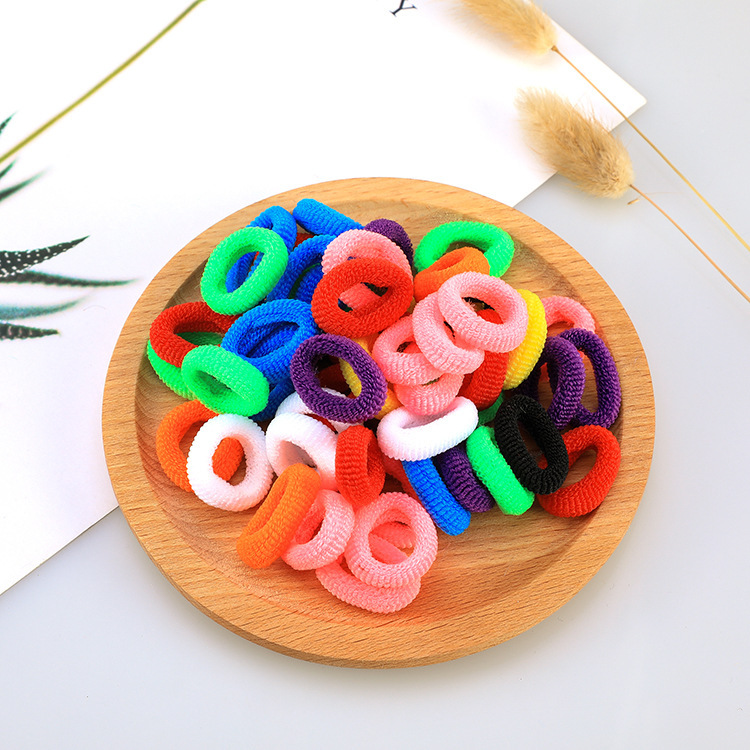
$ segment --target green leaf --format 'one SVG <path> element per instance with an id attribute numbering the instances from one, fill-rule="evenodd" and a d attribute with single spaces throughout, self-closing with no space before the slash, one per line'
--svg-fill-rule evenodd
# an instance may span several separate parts
<path id="1" fill-rule="evenodd" d="M 79 300 L 75 300 L 68 302 L 55 305 L 37 306 L 28 306 L 24 307 L 18 306 L 0 306 L 0 320 L 15 320 L 46 315 L 62 311 L 70 308 L 77 304 Z"/>
<path id="2" fill-rule="evenodd" d="M 0 202 L 4 200 L 23 188 L 25 187 L 38 178 L 39 175 L 35 175 L 31 177 L 7 188 L 0 190 Z M 0 174 L 0 178 L 4 175 Z"/>
<path id="3" fill-rule="evenodd" d="M 70 249 L 86 239 L 85 237 L 75 240 L 61 243 L 48 247 L 23 251 L 0 251 L 0 278 L 5 276 L 18 274 L 27 268 L 50 259 Z"/>
<path id="4" fill-rule="evenodd" d="M 22 339 L 37 338 L 58 334 L 59 331 L 52 329 L 43 329 L 39 328 L 13 324 L 4 322 L 0 322 L 0 340 Z"/>
<path id="5" fill-rule="evenodd" d="M 17 274 L 0 277 L 0 283 L 37 284 L 50 286 L 69 287 L 104 287 L 125 285 L 130 283 L 134 280 L 110 280 L 82 279 L 53 274 L 44 273 L 39 271 L 28 270 Z"/>
<path id="6" fill-rule="evenodd" d="M 0 135 L 4 129 L 8 123 L 9 123 L 13 116 L 14 115 L 10 115 L 1 123 L 0 124 Z"/>
<path id="7" fill-rule="evenodd" d="M 11 168 L 15 165 L 15 161 L 12 161 L 5 167 L 0 171 L 0 179 L 1 179 L 7 175 Z"/>

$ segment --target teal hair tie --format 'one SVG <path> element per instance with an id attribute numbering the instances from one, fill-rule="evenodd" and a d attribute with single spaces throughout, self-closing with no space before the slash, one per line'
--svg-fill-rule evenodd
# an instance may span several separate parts
<path id="1" fill-rule="evenodd" d="M 220 413 L 232 413 L 249 417 L 259 413 L 265 408 L 269 401 L 270 387 L 268 381 L 256 367 L 235 354 L 219 347 L 203 345 L 192 350 L 185 356 L 182 366 L 182 376 L 186 387 L 190 389 L 195 397 L 210 409 Z"/>
<path id="2" fill-rule="evenodd" d="M 501 228 L 488 223 L 465 221 L 456 221 L 442 224 L 429 231 L 418 245 L 414 257 L 414 265 L 417 272 L 424 270 L 453 248 L 461 246 L 472 246 L 481 250 L 485 255 L 490 267 L 490 275 L 499 277 L 505 273 L 510 265 L 514 254 L 514 244 L 510 235 Z"/>
<path id="3" fill-rule="evenodd" d="M 222 314 L 237 315 L 244 313 L 266 297 L 282 276 L 286 268 L 288 260 L 288 251 L 281 237 L 272 230 L 258 227 L 246 227 L 235 232 L 220 242 L 209 257 L 202 276 L 200 285 L 201 293 L 205 301 L 213 310 Z M 237 260 L 249 253 L 260 253 L 260 260 L 241 285 L 231 292 L 227 290 L 227 276 Z"/>

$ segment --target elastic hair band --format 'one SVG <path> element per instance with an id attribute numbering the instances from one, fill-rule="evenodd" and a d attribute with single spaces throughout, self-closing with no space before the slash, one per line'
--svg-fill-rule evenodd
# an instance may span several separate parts
<path id="1" fill-rule="evenodd" d="M 341 213 L 314 199 L 306 198 L 299 201 L 292 212 L 293 217 L 307 231 L 314 235 L 331 235 L 336 236 L 350 229 L 361 229 L 362 225 Z"/>
<path id="2" fill-rule="evenodd" d="M 372 503 L 356 510 L 354 527 L 345 551 L 345 558 L 351 573 L 365 583 L 378 587 L 400 587 L 419 580 L 431 567 L 437 555 L 438 543 L 435 526 L 423 507 L 411 497 L 402 493 L 385 493 Z M 375 558 L 371 545 L 372 533 L 385 517 L 391 521 L 395 514 L 412 528 L 414 535 L 414 545 L 412 554 L 404 560 L 396 563 L 384 563 Z"/>
<path id="3" fill-rule="evenodd" d="M 417 247 L 414 260 L 415 269 L 420 272 L 427 268 L 455 246 L 474 246 L 481 250 L 486 256 L 492 276 L 501 276 L 506 272 L 512 260 L 514 252 L 514 243 L 509 234 L 499 227 L 486 223 L 466 221 L 456 221 L 442 224 L 434 228 L 427 233 Z"/>
<path id="4" fill-rule="evenodd" d="M 276 383 L 270 385 L 270 389 L 268 402 L 262 410 L 251 416 L 256 422 L 264 422 L 272 419 L 276 414 L 279 407 L 291 394 L 295 393 L 294 386 L 290 378 L 287 378 Z"/>
<path id="5" fill-rule="evenodd" d="M 532 492 L 539 494 L 550 494 L 561 487 L 568 473 L 568 455 L 563 438 L 540 403 L 522 394 L 518 394 L 503 403 L 497 412 L 494 422 L 495 440 L 500 451 L 520 483 Z M 541 468 L 526 446 L 519 427 L 519 422 L 526 428 L 543 453 L 547 463 L 545 467 Z"/>
<path id="6" fill-rule="evenodd" d="M 313 503 L 320 489 L 320 478 L 316 471 L 302 464 L 295 464 L 284 471 L 273 484 L 265 500 L 242 532 L 236 544 L 237 551 L 241 560 L 251 568 L 258 569 L 270 566 L 290 545 L 296 532 Z"/>
<path id="7" fill-rule="evenodd" d="M 220 414 L 206 421 L 199 430 L 192 443 L 188 454 L 186 466 L 188 479 L 194 493 L 206 504 L 224 510 L 236 512 L 243 511 L 258 504 L 265 497 L 271 485 L 273 474 L 265 453 L 265 438 L 262 429 L 249 418 L 233 414 Z M 243 447 L 246 463 L 244 478 L 235 485 L 214 473 L 212 459 L 220 443 L 228 438 L 233 438 Z"/>
<path id="8" fill-rule="evenodd" d="M 383 464 L 387 475 L 396 480 L 400 485 L 403 492 L 419 502 L 418 495 L 410 483 L 404 469 L 401 461 L 390 457 L 382 453 Z M 403 545 L 396 545 L 401 547 Z"/>
<path id="9" fill-rule="evenodd" d="M 492 496 L 502 512 L 507 515 L 521 515 L 529 509 L 534 501 L 534 493 L 522 486 L 499 450 L 490 427 L 479 426 L 466 441 L 467 456 L 476 475 Z"/>
<path id="10" fill-rule="evenodd" d="M 247 416 L 253 416 L 265 408 L 268 402 L 270 390 L 268 381 L 257 368 L 236 355 L 219 347 L 202 345 L 192 350 L 183 358 L 182 373 L 185 384 L 199 401 L 211 409 L 219 413 L 232 413 Z"/>
<path id="11" fill-rule="evenodd" d="M 484 351 L 465 341 L 461 336 L 457 336 L 447 326 L 438 305 L 438 296 L 436 292 L 428 296 L 416 304 L 412 316 L 414 336 L 419 348 L 430 363 L 440 371 L 456 374 L 467 374 L 477 369 L 484 360 Z"/>
<path id="12" fill-rule="evenodd" d="M 414 351 L 407 351 L 403 349 L 408 343 L 415 342 L 412 316 L 407 315 L 398 320 L 383 331 L 376 339 L 372 348 L 372 356 L 390 383 L 402 385 L 419 385 L 427 383 L 439 377 L 443 373 L 428 361 L 424 354 L 416 346 Z"/>
<path id="13" fill-rule="evenodd" d="M 281 402 L 277 408 L 274 416 L 279 416 L 283 414 L 292 413 L 300 414 L 317 417 L 319 416 L 307 406 L 295 390 L 290 395 Z M 326 420 L 327 424 L 339 434 L 350 426 L 349 423 L 332 420 Z M 342 393 L 333 389 L 323 387 L 322 391 L 335 397 L 343 397 Z"/>
<path id="14" fill-rule="evenodd" d="M 479 425 L 485 425 L 494 422 L 494 419 L 499 408 L 504 400 L 504 396 L 502 393 L 493 404 L 479 412 Z"/>
<path id="15" fill-rule="evenodd" d="M 337 265 L 324 275 L 314 292 L 311 305 L 313 317 L 321 329 L 329 333 L 356 338 L 364 337 L 382 331 L 406 313 L 413 298 L 413 286 L 411 276 L 402 269 L 387 260 L 371 258 L 356 258 Z M 371 303 L 354 310 L 344 310 L 339 305 L 339 299 L 345 291 L 354 287 L 361 282 L 366 282 L 381 287 L 387 287 L 386 293 Z"/>
<path id="16" fill-rule="evenodd" d="M 291 568 L 298 570 L 312 570 L 333 563 L 343 554 L 354 527 L 355 516 L 353 508 L 339 493 L 329 490 L 320 490 L 313 504 L 295 533 L 293 540 L 281 557 Z"/>
<path id="17" fill-rule="evenodd" d="M 442 284 L 450 278 L 460 273 L 471 271 L 489 275 L 489 264 L 483 253 L 476 248 L 466 246 L 448 252 L 414 277 L 414 289 L 415 297 L 418 301 L 432 293 L 437 292 Z"/>
<path id="18" fill-rule="evenodd" d="M 337 486 L 335 469 L 336 463 L 337 434 L 321 422 L 310 416 L 291 414 L 276 415 L 269 423 L 266 430 L 266 452 L 271 466 L 278 476 L 286 469 L 296 463 L 302 463 L 317 469 L 321 482 L 321 489 L 337 490 Z"/>
<path id="19" fill-rule="evenodd" d="M 528 313 L 528 325 L 524 339 L 517 347 L 510 352 L 509 357 L 504 389 L 511 389 L 516 387 L 527 378 L 534 367 L 540 356 L 547 337 L 547 327 L 544 308 L 540 299 L 536 294 L 524 289 L 517 289 L 525 303 Z"/>
<path id="20" fill-rule="evenodd" d="M 406 231 L 398 222 L 384 218 L 372 220 L 363 229 L 381 234 L 389 239 L 400 247 L 412 267 L 414 254 L 412 243 Z"/>
<path id="21" fill-rule="evenodd" d="M 256 227 L 246 227 L 235 232 L 220 242 L 209 257 L 201 278 L 200 289 L 204 300 L 215 311 L 222 314 L 235 315 L 244 313 L 263 299 L 282 277 L 288 261 L 288 252 L 282 239 L 272 230 Z M 248 252 L 261 253 L 260 261 L 251 273 L 238 288 L 230 292 L 226 289 L 226 278 L 231 268 L 240 257 Z"/>
<path id="22" fill-rule="evenodd" d="M 524 298 L 512 287 L 501 279 L 476 272 L 465 272 L 452 277 L 443 284 L 437 293 L 437 302 L 440 312 L 456 334 L 470 345 L 484 350 L 496 352 L 508 352 L 518 347 L 524 339 L 528 326 L 529 316 Z M 481 318 L 465 298 L 478 299 L 492 307 L 499 315 L 502 322 L 494 323 Z"/>
<path id="23" fill-rule="evenodd" d="M 277 284 L 267 295 L 267 301 L 292 297 L 310 303 L 314 289 L 307 290 L 308 278 L 315 279 L 316 286 L 322 276 L 321 261 L 328 244 L 335 238 L 331 235 L 319 235 L 305 240 L 297 246 L 290 254 L 286 269 Z"/>
<path id="24" fill-rule="evenodd" d="M 572 467 L 584 451 L 593 447 L 596 451 L 595 464 L 583 478 L 548 495 L 538 495 L 539 504 L 551 514 L 561 517 L 578 517 L 591 512 L 601 504 L 611 488 L 619 471 L 621 456 L 620 446 L 614 435 L 606 429 L 597 425 L 584 425 L 569 431 L 563 436 L 569 455 L 570 467 Z"/>
<path id="25" fill-rule="evenodd" d="M 385 471 L 382 454 L 378 446 L 375 434 L 363 425 L 352 425 L 339 434 L 335 460 L 335 474 L 338 490 L 344 498 L 356 508 L 374 502 L 382 492 L 385 480 Z"/>
<path id="26" fill-rule="evenodd" d="M 434 381 L 421 385 L 394 385 L 395 394 L 399 402 L 406 408 L 414 414 L 424 416 L 439 414 L 445 411 L 459 394 L 464 378 L 461 374 L 441 373 Z"/>
<path id="27" fill-rule="evenodd" d="M 466 453 L 465 447 L 458 445 L 434 457 L 433 462 L 443 480 L 448 491 L 467 511 L 474 513 L 486 512 L 496 506 L 494 499 L 483 484 L 477 479 Z"/>
<path id="28" fill-rule="evenodd" d="M 187 473 L 187 457 L 179 445 L 192 426 L 204 423 L 217 415 L 198 401 L 185 401 L 171 410 L 162 418 L 156 433 L 156 455 L 166 475 L 175 485 L 188 492 L 193 492 Z M 219 443 L 212 458 L 212 471 L 227 482 L 231 478 L 239 467 L 243 457 L 243 448 L 237 440 L 227 438 Z"/>
<path id="29" fill-rule="evenodd" d="M 598 407 L 593 413 L 580 403 L 577 407 L 575 417 L 580 424 L 594 424 L 609 428 L 617 418 L 621 404 L 621 387 L 617 367 L 611 354 L 603 340 L 594 333 L 583 329 L 575 328 L 561 332 L 558 336 L 571 342 L 589 358 L 593 369 L 596 387 Z M 551 385 L 555 389 L 554 370 L 549 371 Z"/>
<path id="30" fill-rule="evenodd" d="M 236 320 L 234 316 L 222 315 L 213 311 L 204 301 L 185 303 L 166 308 L 153 321 L 150 328 L 149 339 L 154 351 L 160 359 L 180 368 L 185 355 L 196 346 L 179 334 L 186 332 L 210 332 L 224 335 Z"/>
<path id="31" fill-rule="evenodd" d="M 592 316 L 582 304 L 570 298 L 562 296 L 550 296 L 541 299 L 544 307 L 547 327 L 551 328 L 555 323 L 564 323 L 573 328 L 582 328 L 595 333 L 596 324 Z"/>
<path id="32" fill-rule="evenodd" d="M 149 340 L 146 344 L 146 355 L 154 371 L 163 384 L 178 395 L 186 399 L 194 399 L 193 393 L 184 382 L 181 368 L 160 359 L 153 349 Z"/>
<path id="33" fill-rule="evenodd" d="M 378 442 L 382 452 L 386 455 L 401 461 L 418 461 L 441 453 L 466 439 L 477 426 L 478 416 L 476 406 L 467 399 L 458 396 L 446 411 L 439 415 L 421 416 L 415 415 L 403 407 L 392 411 L 381 420 L 377 429 Z"/>
<path id="34" fill-rule="evenodd" d="M 467 529 L 470 522 L 470 512 L 462 506 L 450 492 L 438 473 L 430 458 L 417 461 L 404 461 L 403 466 L 410 483 L 417 493 L 420 500 L 436 525 L 447 534 L 454 536 L 462 533 Z"/>
<path id="35" fill-rule="evenodd" d="M 290 367 L 291 378 L 298 393 L 308 408 L 325 419 L 356 424 L 372 418 L 379 413 L 385 402 L 387 391 L 387 383 L 376 363 L 361 346 L 344 337 L 327 334 L 319 334 L 308 339 L 299 346 L 293 356 Z M 350 364 L 362 387 L 360 395 L 352 399 L 341 396 L 334 396 L 322 390 L 316 375 L 318 361 L 327 356 L 343 359 Z"/>

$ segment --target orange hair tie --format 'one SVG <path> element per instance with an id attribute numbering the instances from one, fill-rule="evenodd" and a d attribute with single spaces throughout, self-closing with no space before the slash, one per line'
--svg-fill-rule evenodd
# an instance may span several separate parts
<path id="1" fill-rule="evenodd" d="M 467 246 L 458 248 L 447 253 L 429 266 L 415 275 L 414 280 L 414 294 L 417 301 L 421 300 L 433 292 L 437 292 L 440 286 L 448 279 L 460 273 L 474 271 L 489 275 L 490 271 L 489 263 L 484 254 L 476 248 Z"/>
<path id="2" fill-rule="evenodd" d="M 364 425 L 352 425 L 340 433 L 338 437 L 335 464 L 335 472 L 339 493 L 356 509 L 377 500 L 383 489 L 386 474 L 383 462 L 383 456 L 379 448 L 375 434 Z"/>
<path id="3" fill-rule="evenodd" d="M 268 567 L 283 554 L 293 541 L 296 532 L 312 505 L 321 487 L 321 478 L 315 470 L 299 462 L 285 469 L 275 482 L 265 500 L 243 531 L 237 542 L 237 551 L 242 561 L 250 567 L 256 569 Z"/>
<path id="4" fill-rule="evenodd" d="M 156 439 L 156 451 L 158 459 L 167 477 L 175 484 L 187 492 L 193 491 L 187 476 L 187 456 L 179 445 L 192 426 L 203 423 L 218 415 L 196 400 L 181 403 L 170 411 L 162 420 L 157 430 Z M 236 440 L 228 438 L 221 441 L 213 457 L 213 472 L 228 482 L 239 467 L 244 455 L 241 444 Z"/>

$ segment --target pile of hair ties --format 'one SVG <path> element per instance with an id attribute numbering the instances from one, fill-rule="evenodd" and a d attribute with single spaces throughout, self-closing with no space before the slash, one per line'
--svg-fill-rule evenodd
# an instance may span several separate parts
<path id="1" fill-rule="evenodd" d="M 436 526 L 450 536 L 463 533 L 472 515 L 498 507 L 505 514 L 520 515 L 537 500 L 547 512 L 564 518 L 588 514 L 602 502 L 618 472 L 621 448 L 609 428 L 618 416 L 622 393 L 615 363 L 585 307 L 570 298 L 553 296 L 541 299 L 530 290 L 515 289 L 500 278 L 511 265 L 515 245 L 503 228 L 479 222 L 453 221 L 433 228 L 414 249 L 401 224 L 381 218 L 364 226 L 314 199 L 303 199 L 291 213 L 276 205 L 219 243 L 209 257 L 200 282 L 202 300 L 166 308 L 152 323 L 146 354 L 161 381 L 186 400 L 163 417 L 156 436 L 156 452 L 168 479 L 214 508 L 236 512 L 259 506 L 236 542 L 240 559 L 255 570 L 281 559 L 296 570 L 315 570 L 318 581 L 338 599 L 374 612 L 394 612 L 408 605 L 419 593 L 421 578 L 435 561 L 438 545 Z M 571 465 L 588 449 L 597 451 L 593 467 L 579 481 L 563 486 Z M 597 409 L 592 412 L 581 403 L 586 380 L 585 355 L 596 379 Z M 546 410 L 539 401 L 540 379 L 548 379 L 552 398 Z M 527 448 L 521 425 L 542 451 L 539 460 Z M 399 482 L 403 492 L 383 492 L 387 473 Z M 200 424 L 186 456 L 180 442 Z M 548 328 L 558 322 L 571 327 L 548 338 Z M 244 459 L 244 478 L 230 482 Z"/>

